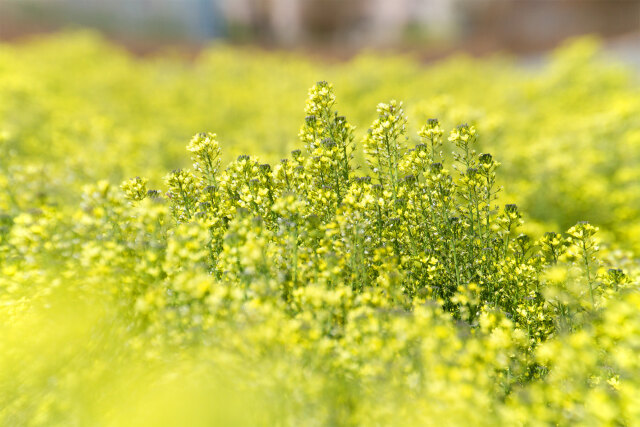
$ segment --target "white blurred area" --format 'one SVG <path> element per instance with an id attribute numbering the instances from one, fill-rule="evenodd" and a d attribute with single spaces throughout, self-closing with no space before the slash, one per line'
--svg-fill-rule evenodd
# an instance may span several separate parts
<path id="1" fill-rule="evenodd" d="M 249 28 L 255 28 L 264 32 L 264 36 L 271 37 L 279 43 L 295 44 L 301 41 L 312 42 L 318 40 L 327 42 L 357 44 L 369 43 L 380 44 L 399 42 L 405 37 L 409 28 L 421 28 L 427 36 L 438 38 L 453 37 L 457 26 L 455 9 L 462 3 L 458 0 L 234 0 L 221 3 L 221 7 L 228 21 Z"/>
<path id="2" fill-rule="evenodd" d="M 114 36 L 166 40 L 200 41 L 218 38 L 276 46 L 322 45 L 339 48 L 398 46 L 409 44 L 470 44 L 514 51 L 550 47 L 566 37 L 588 33 L 609 37 L 640 31 L 640 0 L 0 0 L 0 37 L 4 38 L 41 29 L 47 30 L 68 27 L 92 27 Z"/>

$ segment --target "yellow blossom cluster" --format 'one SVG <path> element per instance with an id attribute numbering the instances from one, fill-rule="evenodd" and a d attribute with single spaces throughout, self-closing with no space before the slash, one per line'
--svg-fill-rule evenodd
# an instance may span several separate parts
<path id="1" fill-rule="evenodd" d="M 424 72 L 409 60 L 362 57 L 337 67 L 336 89 L 324 80 L 311 87 L 303 115 L 291 88 L 318 71 L 306 61 L 292 62 L 291 78 L 259 79 L 265 68 L 279 68 L 277 57 L 248 55 L 223 48 L 206 52 L 189 68 L 167 59 L 135 60 L 89 35 L 65 35 L 18 47 L 0 46 L 0 100 L 0 144 L 0 414 L 1 425 L 167 425 L 634 425 L 640 423 L 640 309 L 638 261 L 623 248 L 634 248 L 633 220 L 637 220 L 635 123 L 640 106 L 626 72 L 598 63 L 587 40 L 563 49 L 539 78 L 526 78 L 497 62 L 479 62 L 471 74 L 467 59 L 452 60 Z M 216 133 L 195 133 L 181 162 L 172 141 L 209 127 L 215 128 L 232 153 L 222 153 Z M 301 147 L 275 164 L 260 161 L 284 152 L 298 125 Z M 499 84 L 513 83 L 512 89 L 478 83 L 480 76 L 499 72 Z M 337 99 L 355 123 L 374 121 L 360 132 L 337 112 Z M 64 84 L 71 67 L 87 77 L 73 89 Z M 584 102 L 596 94 L 611 105 L 609 112 Z M 568 228 L 568 232 L 542 232 L 541 222 Z M 90 103 L 74 91 L 87 89 L 89 99 L 96 93 L 104 103 Z M 167 89 L 148 102 L 153 84 Z M 240 74 L 245 90 L 228 84 Z M 406 103 L 377 101 L 401 95 Z M 240 147 L 252 154 L 237 156 Z"/>

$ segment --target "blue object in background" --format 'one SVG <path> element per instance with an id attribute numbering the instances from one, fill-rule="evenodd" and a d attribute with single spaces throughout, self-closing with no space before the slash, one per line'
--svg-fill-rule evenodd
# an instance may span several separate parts
<path id="1" fill-rule="evenodd" d="M 193 0 L 196 14 L 196 22 L 197 34 L 194 35 L 201 38 L 215 38 L 222 37 L 226 34 L 224 20 L 220 6 L 216 0 Z"/>

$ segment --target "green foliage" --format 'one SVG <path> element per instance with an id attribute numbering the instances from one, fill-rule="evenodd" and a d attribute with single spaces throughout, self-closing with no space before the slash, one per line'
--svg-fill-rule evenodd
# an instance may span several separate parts
<path id="1" fill-rule="evenodd" d="M 597 224 L 620 246 L 640 254 L 639 236 L 640 192 L 637 166 L 640 158 L 639 118 L 640 98 L 635 71 L 603 58 L 594 39 L 581 39 L 559 49 L 544 66 L 534 72 L 523 70 L 502 57 L 479 61 L 458 57 L 425 67 L 410 58 L 386 57 L 364 54 L 344 63 L 329 66 L 286 54 L 235 50 L 220 45 L 205 50 L 190 63 L 168 55 L 136 60 L 90 33 L 63 34 L 16 46 L 0 44 L 0 152 L 14 156 L 8 183 L 1 182 L 0 204 L 15 203 L 26 209 L 34 204 L 68 202 L 70 184 L 108 179 L 113 183 L 138 173 L 157 180 L 163 171 L 187 166 L 187 158 L 182 155 L 184 139 L 204 129 L 215 129 L 226 141 L 224 163 L 247 151 L 274 162 L 297 146 L 292 136 L 300 125 L 298 107 L 309 82 L 323 77 L 336 83 L 343 113 L 359 124 L 373 120 L 372 106 L 385 99 L 402 99 L 412 121 L 407 129 L 412 136 L 431 117 L 438 117 L 447 130 L 466 120 L 483 135 L 476 151 L 501 153 L 503 182 L 509 182 L 510 196 L 540 228 L 565 229 L 585 218 Z M 334 135 L 315 135 L 313 145 L 330 136 L 336 144 L 349 140 L 352 131 L 356 142 L 365 137 L 366 128 L 357 129 L 335 122 L 340 118 L 326 116 L 326 111 L 306 112 L 314 118 L 301 136 L 306 139 L 318 123 Z M 365 166 L 365 157 L 358 155 L 351 167 Z M 30 187 L 28 191 L 15 190 L 22 186 Z"/>
<path id="2" fill-rule="evenodd" d="M 277 57 L 249 55 L 226 49 L 212 50 L 190 66 L 161 59 L 136 61 L 86 36 L 67 36 L 19 48 L 0 48 L 0 92 L 10 101 L 0 104 L 0 312 L 4 321 L 0 334 L 0 421 L 7 425 L 502 425 L 635 425 L 640 419 L 640 342 L 639 268 L 631 256 L 600 242 L 597 227 L 581 221 L 564 232 L 542 232 L 524 221 L 532 207 L 535 219 L 566 225 L 577 215 L 597 223 L 623 246 L 632 246 L 637 194 L 633 181 L 635 88 L 624 71 L 599 64 L 586 41 L 565 49 L 539 77 L 528 77 L 496 62 L 469 63 L 459 59 L 424 71 L 408 60 L 362 57 L 327 72 L 339 76 L 339 98 L 329 83 L 321 82 L 310 89 L 304 114 L 297 112 L 297 82 L 317 73 L 315 66 L 295 60 L 286 77 L 266 79 L 264 69 L 281 70 Z M 250 154 L 235 158 L 221 152 L 217 134 L 197 133 L 187 145 L 193 167 L 177 159 L 174 138 L 213 127 L 235 155 L 245 147 Z M 279 162 L 264 163 L 289 145 L 298 125 L 301 147 Z M 603 109 L 585 102 L 596 94 L 611 105 L 607 128 L 600 127 Z M 373 119 L 370 129 L 359 131 L 337 112 L 336 98 L 355 123 Z M 65 83 L 70 68 L 85 72 L 76 89 Z M 145 94 L 161 82 L 164 89 L 152 103 Z M 394 91 L 408 101 L 377 104 Z M 479 85 L 485 75 L 503 76 L 493 85 Z M 124 180 L 120 188 L 112 182 L 137 173 L 147 176 Z M 437 85 L 450 92 L 430 97 Z M 75 110 L 90 120 L 70 120 Z M 42 67 L 32 67 L 53 56 L 58 59 Z M 580 165 L 567 172 L 568 159 Z"/>
<path id="3" fill-rule="evenodd" d="M 349 132 L 335 131 L 349 125 L 334 111 L 335 97 L 332 86 L 322 81 L 310 89 L 306 111 L 322 117 L 307 116 L 300 138 L 307 143 L 306 157 L 297 151 L 274 168 L 243 154 L 224 171 L 219 171 L 219 146 L 214 134 L 197 134 L 188 147 L 194 154 L 194 171 L 176 170 L 167 176 L 167 200 L 177 224 L 196 221 L 207 228 L 212 239 L 203 246 L 210 249 L 206 270 L 230 286 L 254 287 L 256 283 L 270 283 L 269 298 L 280 299 L 286 313 L 299 315 L 302 307 L 296 296 L 306 284 L 320 284 L 328 290 L 346 286 L 352 298 L 381 287 L 389 305 L 406 310 L 430 300 L 474 328 L 483 312 L 500 311 L 528 336 L 530 349 L 552 334 L 564 315 L 562 303 L 555 307 L 543 297 L 544 275 L 548 268 L 582 264 L 593 311 L 596 293 L 605 286 L 598 276 L 594 227 L 582 222 L 568 230 L 566 239 L 556 233 L 546 233 L 537 243 L 517 229 L 523 223 L 516 204 L 507 204 L 502 211 L 495 203 L 499 189 L 495 186 L 498 164 L 490 153 L 476 154 L 477 129 L 466 124 L 453 128 L 448 139 L 453 146 L 454 174 L 445 168 L 440 148 L 442 131 L 437 119 L 430 119 L 419 133 L 427 142 L 406 150 L 406 116 L 397 101 L 378 105 L 378 116 L 363 141 L 366 157 L 375 178 L 354 175 L 347 150 L 353 143 Z M 137 203 L 144 192 L 137 189 L 145 179 L 136 178 L 122 184 L 131 203 Z M 343 318 L 326 327 L 340 337 Z M 577 255 L 566 260 L 568 246 L 577 249 Z"/>

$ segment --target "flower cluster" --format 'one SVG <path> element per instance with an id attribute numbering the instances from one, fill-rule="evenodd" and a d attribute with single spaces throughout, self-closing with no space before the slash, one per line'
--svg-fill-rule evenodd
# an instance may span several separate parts
<path id="1" fill-rule="evenodd" d="M 146 187 L 148 180 L 138 177 L 136 177 L 122 183 L 121 188 L 125 194 L 127 198 L 133 201 L 139 201 L 143 199 L 147 196 L 147 187 Z"/>
<path id="2" fill-rule="evenodd" d="M 194 168 L 172 171 L 159 186 L 160 172 L 123 182 L 120 190 L 108 179 L 84 186 L 86 180 L 109 175 L 92 154 L 89 172 L 80 153 L 50 165 L 22 164 L 33 143 L 44 144 L 55 128 L 56 150 L 79 141 L 123 140 L 109 149 L 121 172 L 135 171 L 135 155 L 125 156 L 127 142 L 153 164 L 176 165 L 171 143 L 152 148 L 151 141 L 171 142 L 177 132 L 167 121 L 145 128 L 144 103 L 134 103 L 137 125 L 122 119 L 110 124 L 105 111 L 89 110 L 91 125 L 53 123 L 68 114 L 42 114 L 50 104 L 76 109 L 76 103 L 55 103 L 60 94 L 38 97 L 40 86 L 19 78 L 1 79 L 0 90 L 11 101 L 0 106 L 0 310 L 2 317 L 0 367 L 0 423 L 4 425 L 429 425 L 633 425 L 639 421 L 640 367 L 638 360 L 640 325 L 639 270 L 636 260 L 606 243 L 615 227 L 605 223 L 601 237 L 594 226 L 581 221 L 565 233 L 545 232 L 530 220 L 531 208 L 545 210 L 553 200 L 563 207 L 552 214 L 563 223 L 587 216 L 571 206 L 599 195 L 603 185 L 570 187 L 579 178 L 558 181 L 558 170 L 533 171 L 555 165 L 559 158 L 547 150 L 545 163 L 523 141 L 552 139 L 566 131 L 570 142 L 593 137 L 586 122 L 535 118 L 526 127 L 516 113 L 510 126 L 466 107 L 460 94 L 478 87 L 472 75 L 457 76 L 452 65 L 434 83 L 455 77 L 455 106 L 436 98 L 413 130 L 399 101 L 381 104 L 369 132 L 360 134 L 337 111 L 332 86 L 322 81 L 311 89 L 300 136 L 304 147 L 273 165 L 260 160 L 267 148 L 238 156 L 221 153 L 215 134 L 197 134 L 187 146 Z M 157 98 L 158 109 L 178 104 L 180 114 L 165 113 L 191 130 L 214 120 L 232 149 L 247 140 L 280 142 L 274 128 L 296 118 L 269 115 L 278 108 L 256 99 L 237 109 L 249 96 L 228 96 L 230 102 L 211 103 L 208 66 L 215 63 L 223 82 L 232 51 L 201 59 L 193 104 L 184 102 L 185 82 L 164 73 L 148 80 L 128 71 L 156 68 L 128 64 L 81 38 L 72 45 L 86 56 L 105 55 L 126 79 L 143 85 L 173 80 L 176 99 L 165 93 Z M 595 73 L 580 84 L 561 89 L 568 99 L 582 99 L 591 89 L 607 99 L 618 80 Z M 526 95 L 540 91 L 556 102 L 566 69 L 559 67 L 547 78 L 526 83 Z M 634 98 L 618 95 L 612 108 L 627 112 L 625 140 L 631 147 Z M 585 164 L 614 168 L 619 152 L 614 148 L 585 156 Z M 349 102 L 373 105 L 370 81 L 354 81 Z M 544 199 L 523 184 L 534 173 L 544 181 L 553 178 Z M 260 89 L 285 105 L 278 84 L 258 79 Z M 634 172 L 624 168 L 615 172 L 617 183 L 630 183 Z M 619 208 L 633 190 L 627 188 L 611 196 Z M 482 94 L 477 106 L 499 104 L 499 97 Z M 250 83 L 254 58 L 244 58 L 242 70 Z M 455 127 L 445 138 L 453 119 L 474 119 L 473 124 Z M 610 217 L 633 219 L 632 205 Z M 42 87 L 63 87 L 43 73 Z M 55 58 L 77 57 L 64 49 L 55 48 Z M 0 49 L 0 60 L 13 57 L 10 50 Z M 487 147 L 499 149 L 500 157 L 487 153 Z M 363 157 L 370 168 L 359 169 Z M 356 153 L 354 140 L 365 149 Z M 221 161 L 234 158 L 225 169 Z"/>
<path id="3" fill-rule="evenodd" d="M 353 137 L 336 136 L 335 129 L 347 121 L 334 112 L 335 102 L 331 86 L 322 81 L 311 89 L 307 109 L 322 118 L 306 118 L 301 132 L 307 153 L 297 150 L 274 167 L 244 154 L 225 169 L 198 167 L 204 162 L 198 157 L 194 171 L 177 171 L 169 176 L 167 199 L 178 225 L 175 231 L 180 240 L 170 239 L 165 254 L 167 297 L 148 290 L 134 307 L 157 329 L 160 324 L 172 331 L 175 322 L 206 338 L 224 336 L 217 325 L 258 325 L 246 343 L 234 343 L 242 354 L 246 345 L 273 350 L 274 341 L 253 335 L 278 331 L 296 357 L 309 358 L 308 351 L 342 375 L 355 376 L 362 385 L 378 381 L 412 396 L 433 396 L 445 389 L 471 399 L 482 390 L 496 401 L 474 409 L 491 413 L 499 406 L 501 420 L 522 420 L 522 410 L 534 398 L 540 402 L 525 411 L 548 421 L 592 419 L 575 406 L 561 412 L 562 402 L 577 402 L 561 394 L 549 395 L 550 389 L 587 376 L 593 385 L 583 391 L 613 406 L 607 395 L 615 392 L 636 367 L 609 354 L 595 356 L 595 336 L 611 326 L 605 307 L 630 304 L 630 278 L 620 269 L 603 270 L 596 238 L 597 227 L 581 221 L 564 234 L 549 231 L 536 240 L 523 232 L 523 214 L 515 203 L 499 206 L 496 172 L 500 165 L 490 153 L 477 154 L 478 135 L 474 126 L 460 125 L 452 130 L 448 139 L 454 148 L 451 171 L 443 154 L 442 129 L 438 120 L 432 118 L 420 129 L 415 147 L 407 149 L 407 121 L 400 103 L 378 104 L 378 116 L 362 143 L 373 176 L 357 175 L 345 150 Z M 583 350 L 596 357 L 574 377 L 565 359 Z M 210 153 L 199 145 L 214 138 L 199 135 L 188 145 L 191 152 Z M 633 419 L 626 408 L 609 418 L 623 422 Z M 452 363 L 443 374 L 431 366 Z M 149 318 L 151 313 L 174 313 L 169 317 Z M 558 408 L 538 415 L 541 407 Z M 569 339 L 568 351 L 558 347 Z"/>
<path id="4" fill-rule="evenodd" d="M 501 211 L 497 205 L 496 171 L 499 164 L 490 153 L 476 154 L 477 132 L 474 126 L 460 125 L 452 130 L 448 139 L 454 145 L 454 174 L 445 167 L 446 160 L 441 151 L 443 130 L 436 119 L 429 120 L 418 134 L 425 141 L 407 150 L 407 121 L 400 103 L 378 104 L 378 116 L 363 142 L 365 154 L 375 178 L 354 175 L 347 149 L 353 137 L 335 134 L 347 121 L 334 111 L 335 101 L 331 85 L 321 81 L 310 90 L 306 109 L 319 115 L 317 120 L 306 119 L 301 134 L 308 143 L 306 156 L 298 150 L 274 168 L 244 154 L 222 171 L 218 166 L 219 149 L 213 133 L 196 135 L 187 148 L 195 155 L 194 172 L 179 170 L 168 175 L 168 200 L 177 222 L 202 221 L 211 234 L 207 269 L 231 286 L 240 281 L 249 286 L 255 282 L 278 284 L 268 286 L 294 314 L 301 310 L 294 297 L 302 285 L 313 283 L 328 287 L 347 286 L 355 296 L 370 289 L 383 289 L 387 303 L 409 311 L 418 303 L 431 300 L 473 328 L 487 310 L 500 310 L 528 337 L 530 351 L 554 332 L 561 322 L 558 312 L 563 310 L 544 297 L 545 272 L 551 267 L 578 263 L 584 274 L 584 289 L 588 291 L 595 308 L 595 293 L 605 280 L 598 275 L 595 256 L 597 248 L 591 241 L 595 228 L 583 222 L 568 230 L 567 237 L 549 232 L 537 241 L 518 231 L 524 222 L 516 204 L 506 204 Z M 581 251 L 578 258 L 568 256 L 574 246 Z M 317 144 L 317 135 L 337 137 L 327 137 Z M 335 330 L 343 326 L 339 323 L 331 326 Z"/>

